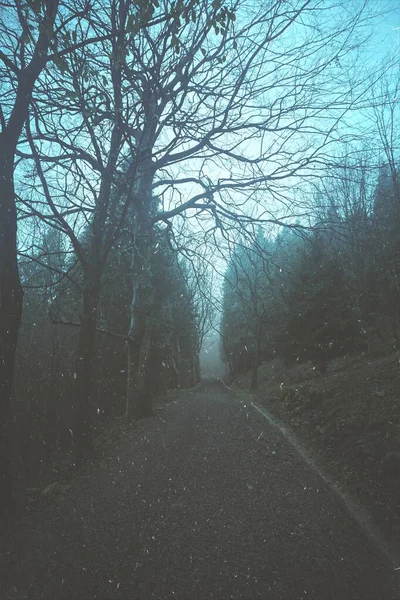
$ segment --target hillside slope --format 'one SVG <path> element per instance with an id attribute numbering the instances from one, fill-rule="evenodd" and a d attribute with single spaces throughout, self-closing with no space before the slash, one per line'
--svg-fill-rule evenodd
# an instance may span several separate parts
<path id="1" fill-rule="evenodd" d="M 395 353 L 387 357 L 367 361 L 364 357 L 341 358 L 331 362 L 325 374 L 320 376 L 309 364 L 297 365 L 291 368 L 284 367 L 283 362 L 277 359 L 261 365 L 259 375 L 259 387 L 256 393 L 257 402 L 265 407 L 276 417 L 290 426 L 308 448 L 317 453 L 333 477 L 366 506 L 388 540 L 396 549 L 400 549 L 400 398 L 399 355 Z M 237 388 L 248 389 L 251 375 L 249 374 L 236 380 Z"/>

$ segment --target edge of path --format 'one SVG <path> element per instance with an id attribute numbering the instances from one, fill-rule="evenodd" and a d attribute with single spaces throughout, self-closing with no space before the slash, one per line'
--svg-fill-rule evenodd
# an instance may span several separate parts
<path id="1" fill-rule="evenodd" d="M 248 391 L 228 386 L 220 377 L 221 384 L 234 395 L 237 401 L 244 405 L 249 405 L 262 416 L 273 426 L 278 429 L 281 434 L 295 449 L 312 470 L 316 472 L 340 500 L 348 512 L 362 530 L 377 547 L 381 553 L 391 565 L 397 576 L 400 586 L 400 551 L 386 537 L 366 507 L 350 493 L 338 479 L 332 475 L 323 460 L 312 448 L 306 447 L 301 439 L 295 434 L 290 426 L 283 422 L 258 403 L 256 395 Z"/>

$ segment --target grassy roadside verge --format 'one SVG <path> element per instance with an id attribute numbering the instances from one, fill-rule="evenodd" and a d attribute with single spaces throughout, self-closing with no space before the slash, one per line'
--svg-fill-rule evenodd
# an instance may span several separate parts
<path id="1" fill-rule="evenodd" d="M 361 357 L 344 358 L 332 361 L 324 375 L 317 374 L 310 364 L 297 365 L 288 369 L 278 359 L 263 364 L 260 368 L 258 389 L 254 395 L 255 401 L 270 412 L 275 418 L 288 425 L 303 445 L 316 455 L 334 480 L 367 508 L 378 526 L 396 550 L 400 551 L 400 369 L 398 353 L 371 361 Z M 249 374 L 237 379 L 234 386 L 238 391 L 249 389 L 250 378 Z"/>

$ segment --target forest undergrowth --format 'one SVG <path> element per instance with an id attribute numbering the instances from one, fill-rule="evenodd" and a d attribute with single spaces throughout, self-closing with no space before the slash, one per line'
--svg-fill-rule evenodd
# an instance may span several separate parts
<path id="1" fill-rule="evenodd" d="M 74 480 L 79 477 L 90 476 L 92 470 L 109 462 L 113 455 L 117 446 L 133 434 L 143 420 L 128 420 L 123 416 L 119 416 L 110 421 L 106 421 L 98 427 L 94 439 L 94 452 L 79 466 L 75 464 L 72 450 L 54 457 L 51 465 L 43 464 L 42 469 L 37 473 L 34 485 L 29 484 L 27 478 L 22 477 L 15 482 L 15 488 L 14 492 L 17 500 L 17 510 L 15 516 L 16 521 L 25 515 L 39 512 L 43 510 L 71 488 Z M 165 393 L 156 395 L 153 399 L 153 416 L 161 416 L 165 405 L 174 402 L 184 393 L 191 393 L 199 387 L 198 385 L 189 390 L 169 390 Z"/>

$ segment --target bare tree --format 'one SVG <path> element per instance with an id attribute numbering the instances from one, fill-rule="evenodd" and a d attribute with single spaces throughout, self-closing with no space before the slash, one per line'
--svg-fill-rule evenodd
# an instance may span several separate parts
<path id="1" fill-rule="evenodd" d="M 150 249 L 154 224 L 161 223 L 173 228 L 177 216 L 184 214 L 206 228 L 217 229 L 227 235 L 233 228 L 252 227 L 254 222 L 287 222 L 287 218 L 293 219 L 293 189 L 299 182 L 313 177 L 341 134 L 338 129 L 341 118 L 356 106 L 366 87 L 366 80 L 355 78 L 353 61 L 369 18 L 365 2 L 348 7 L 343 1 L 325 6 L 311 0 L 304 0 L 294 8 L 279 1 L 255 4 L 250 8 L 239 0 L 228 10 L 219 2 L 205 0 L 181 4 L 182 12 L 170 16 L 168 1 L 161 2 L 151 13 L 152 22 L 137 28 L 135 18 L 122 1 L 112 3 L 112 13 L 101 5 L 97 16 L 90 20 L 90 30 L 99 40 L 93 52 L 80 47 L 69 60 L 65 55 L 60 66 L 66 80 L 60 85 L 54 75 L 48 86 L 52 93 L 51 100 L 42 103 L 32 135 L 26 139 L 36 144 L 38 172 L 51 162 L 77 158 L 87 164 L 79 171 L 75 169 L 73 177 L 82 182 L 93 168 L 110 187 L 110 177 L 122 183 L 121 195 L 127 194 L 132 201 L 134 238 L 132 261 L 134 274 L 130 325 L 128 335 L 128 403 L 137 415 L 150 411 L 148 400 L 138 395 L 140 364 L 147 362 L 144 342 L 152 302 Z M 110 148 L 112 130 L 120 141 L 118 159 L 113 158 L 107 173 L 104 160 Z M 74 234 L 82 219 L 71 226 L 71 205 L 65 219 Z M 52 156 L 46 147 L 50 143 L 59 145 L 60 153 Z M 118 43 L 118 24 L 124 14 L 125 30 Z M 120 95 L 119 110 L 115 111 L 116 89 Z M 161 198 L 161 209 L 152 201 L 155 195 Z M 64 118 L 58 118 L 54 108 L 63 111 Z"/>
<path id="2" fill-rule="evenodd" d="M 237 305 L 238 311 L 243 318 L 240 346 L 242 354 L 244 351 L 249 358 L 252 375 L 250 387 L 251 391 L 256 390 L 258 386 L 258 371 L 262 358 L 262 340 L 266 341 L 268 322 L 272 319 L 276 289 L 274 257 L 276 248 L 274 242 L 270 240 L 266 231 L 258 227 L 257 237 L 249 242 L 238 240 L 230 257 L 224 283 L 227 293 Z M 229 297 L 225 296 L 225 308 L 229 303 Z M 230 331 L 231 338 L 234 331 Z"/>
<path id="3" fill-rule="evenodd" d="M 144 30 L 136 36 L 130 53 L 124 57 L 123 72 L 132 101 L 135 129 L 135 142 L 132 159 L 138 166 L 134 184 L 135 240 L 133 260 L 136 265 L 128 342 L 128 404 L 138 403 L 137 382 L 146 327 L 147 316 L 151 313 L 151 296 L 149 251 L 154 223 L 163 222 L 170 228 L 174 219 L 184 214 L 200 223 L 212 222 L 222 232 L 253 225 L 254 221 L 280 223 L 294 218 L 293 187 L 315 176 L 320 164 L 328 160 L 330 149 L 341 136 L 338 126 L 342 117 L 355 107 L 367 88 L 367 79 L 355 78 L 352 49 L 356 51 L 369 16 L 365 11 L 365 3 L 349 6 L 344 3 L 327 6 L 306 0 L 293 7 L 279 1 L 255 4 L 250 8 L 239 1 L 233 5 L 236 18 L 233 28 L 215 28 L 212 5 L 204 0 L 198 20 L 183 25 L 180 32 L 181 48 L 178 54 L 171 46 L 172 31 L 169 24 Z M 152 203 L 153 193 L 162 198 L 163 208 L 155 213 Z M 148 399 L 144 399 L 141 407 L 134 409 L 137 414 L 149 412 Z M 167 10 L 167 3 L 161 3 L 160 11 Z"/>
<path id="4" fill-rule="evenodd" d="M 124 0 L 114 0 L 110 3 L 92 2 L 92 12 L 86 24 L 77 26 L 82 38 L 89 30 L 96 40 L 89 45 L 77 45 L 73 53 L 62 54 L 62 62 L 57 64 L 58 69 L 49 69 L 43 78 L 43 89 L 32 101 L 32 119 L 26 123 L 26 137 L 21 140 L 18 154 L 24 161 L 33 160 L 33 186 L 24 185 L 20 195 L 21 209 L 59 229 L 68 237 L 81 266 L 83 277 L 82 313 L 79 323 L 68 323 L 80 327 L 76 376 L 77 393 L 73 402 L 76 416 L 75 435 L 78 462 L 92 448 L 91 431 L 91 387 L 98 304 L 102 277 L 109 252 L 125 221 L 135 192 L 132 183 L 136 180 L 140 162 L 131 160 L 137 137 L 132 100 L 126 92 L 124 69 L 127 48 L 145 28 L 164 26 L 168 22 L 173 52 L 179 51 L 179 19 L 195 18 L 198 1 L 191 0 L 176 10 L 172 16 L 167 10 L 159 14 L 155 13 L 156 2 L 146 2 L 137 6 Z M 222 4 L 214 13 L 215 22 L 226 17 Z M 42 190 L 37 194 L 37 180 Z"/>
<path id="5" fill-rule="evenodd" d="M 57 43 L 58 37 L 64 35 L 66 27 L 71 26 L 89 10 L 89 5 L 85 2 L 71 2 L 68 8 L 58 0 L 35 1 L 27 0 L 14 3 L 0 2 L 0 37 L 1 41 L 0 60 L 1 95 L 0 118 L 0 178 L 2 189 L 0 199 L 0 399 L 0 482 L 5 495 L 2 505 L 7 510 L 12 503 L 11 471 L 7 441 L 9 424 L 9 414 L 12 392 L 15 353 L 21 317 L 22 305 L 22 290 L 18 272 L 17 259 L 17 214 L 15 201 L 14 176 L 16 149 L 22 130 L 27 119 L 34 89 L 39 77 L 49 60 L 58 60 Z M 62 4 L 66 11 L 59 10 Z"/>
<path id="6" fill-rule="evenodd" d="M 387 166 L 396 198 L 396 202 L 400 205 L 400 191 L 399 172 L 400 150 L 399 128 L 400 122 L 400 78 L 397 67 L 394 73 L 389 72 L 383 80 L 379 81 L 374 90 L 373 114 L 374 128 L 378 134 L 381 147 L 381 153 L 384 159 L 383 163 Z"/>
<path id="7" fill-rule="evenodd" d="M 124 133 L 121 120 L 122 99 L 120 54 L 125 46 L 129 13 L 127 3 L 113 2 L 108 12 L 98 14 L 99 19 L 108 16 L 108 25 L 98 35 L 99 43 L 77 49 L 64 60 L 62 81 L 59 86 L 56 80 L 59 75 L 56 71 L 48 70 L 46 91 L 36 98 L 33 108 L 34 120 L 26 125 L 26 140 L 30 154 L 21 149 L 19 154 L 26 159 L 32 158 L 34 170 L 41 184 L 40 194 L 36 193 L 36 179 L 30 189 L 25 186 L 21 202 L 27 212 L 62 231 L 69 239 L 82 269 L 82 310 L 79 324 L 79 336 L 76 375 L 76 394 L 74 400 L 76 459 L 79 464 L 84 455 L 92 451 L 92 436 L 90 407 L 93 360 L 101 280 L 108 255 L 127 213 L 128 207 L 127 178 L 122 183 L 118 178 L 123 158 Z M 108 114 L 101 120 L 95 110 L 98 106 L 91 102 L 104 86 L 100 79 L 105 76 L 95 73 L 96 55 L 102 56 L 109 50 L 112 56 L 109 67 L 110 84 L 102 97 L 107 99 Z M 93 16 L 89 26 L 95 29 L 97 19 Z"/>

